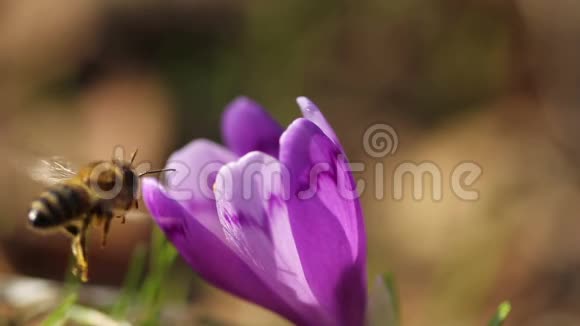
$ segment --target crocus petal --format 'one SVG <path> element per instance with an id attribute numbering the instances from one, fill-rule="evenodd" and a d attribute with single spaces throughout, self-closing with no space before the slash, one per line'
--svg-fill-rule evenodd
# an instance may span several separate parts
<path id="1" fill-rule="evenodd" d="M 167 163 L 166 168 L 173 168 L 177 171 L 167 174 L 167 191 L 173 199 L 179 201 L 193 215 L 197 216 L 205 226 L 215 232 L 219 232 L 219 224 L 215 207 L 215 200 L 213 196 L 213 185 L 218 171 L 223 165 L 238 158 L 226 148 L 211 141 L 203 139 L 199 139 L 191 142 L 178 151 L 172 154 Z"/>
<path id="2" fill-rule="evenodd" d="M 260 152 L 251 152 L 238 161 L 227 164 L 219 171 L 215 188 L 218 213 L 228 244 L 255 272 L 261 280 L 282 297 L 292 309 L 310 320 L 309 325 L 333 325 L 332 319 L 323 311 L 317 310 L 319 304 L 310 289 L 305 277 L 289 223 L 288 214 L 284 200 L 287 196 L 287 188 L 290 176 L 275 158 Z"/>
<path id="3" fill-rule="evenodd" d="M 235 153 L 240 156 L 252 151 L 260 151 L 275 157 L 278 157 L 279 145 L 278 140 L 284 129 L 257 103 L 245 97 L 240 97 L 235 100 L 227 107 L 222 119 L 222 136 L 225 144 Z"/>
<path id="4" fill-rule="evenodd" d="M 154 179 L 146 178 L 143 182 L 143 200 L 157 223 L 185 260 L 199 275 L 212 284 L 224 290 L 232 293 L 242 298 L 256 303 L 281 314 L 298 324 L 304 324 L 302 317 L 294 312 L 280 297 L 277 293 L 273 292 L 240 257 L 237 253 L 232 250 L 226 243 L 213 232 L 209 230 L 196 218 L 190 215 L 189 210 L 180 205 L 180 203 L 170 198 L 168 193 Z"/>
<path id="5" fill-rule="evenodd" d="M 352 177 L 341 148 L 334 142 L 312 121 L 305 119 L 297 119 L 288 128 L 281 138 L 280 161 L 289 171 L 292 176 L 290 191 L 292 195 L 287 202 L 287 206 L 294 238 L 308 283 L 319 301 L 337 316 L 340 316 L 340 325 L 361 325 L 364 319 L 366 296 L 366 278 L 365 261 L 366 257 L 365 236 L 359 199 L 352 196 Z"/>
<path id="6" fill-rule="evenodd" d="M 298 97 L 296 100 L 302 112 L 303 117 L 311 121 L 315 124 L 335 143 L 340 146 L 339 140 L 334 131 L 324 116 L 319 109 L 311 100 L 306 97 Z"/>

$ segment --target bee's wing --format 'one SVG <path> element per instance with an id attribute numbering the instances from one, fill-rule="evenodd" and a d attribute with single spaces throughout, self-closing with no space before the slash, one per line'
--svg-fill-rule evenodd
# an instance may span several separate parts
<path id="1" fill-rule="evenodd" d="M 71 178 L 77 174 L 77 170 L 72 163 L 68 162 L 63 157 L 37 158 L 31 165 L 27 167 L 27 173 L 33 180 L 46 185 L 52 185 Z"/>

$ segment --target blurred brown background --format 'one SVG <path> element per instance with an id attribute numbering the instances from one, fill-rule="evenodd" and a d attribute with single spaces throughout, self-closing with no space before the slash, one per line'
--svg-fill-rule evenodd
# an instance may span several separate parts
<path id="1" fill-rule="evenodd" d="M 291 2 L 237 1 L 36 0 L 32 1 L 0 0 L 0 147 L 2 151 L 0 205 L 1 230 L 0 267 L 1 272 L 60 280 L 66 272 L 68 245 L 63 236 L 40 237 L 24 227 L 27 204 L 42 189 L 13 168 L 11 157 L 31 152 L 63 155 L 77 161 L 109 158 L 115 145 L 140 149 L 139 158 L 161 166 L 172 151 L 197 136 L 219 140 L 219 118 L 224 105 L 238 95 L 247 95 L 263 103 L 284 125 L 300 114 L 294 98 L 305 94 L 317 103 L 334 126 L 352 160 L 367 163 L 368 169 L 361 176 L 373 186 L 373 167 L 380 162 L 387 167 L 385 199 L 376 200 L 370 191 L 363 197 L 369 240 L 369 276 L 388 270 L 395 271 L 401 293 L 404 325 L 482 325 L 502 299 L 511 299 L 514 310 L 507 325 L 580 325 L 580 221 L 576 213 L 579 205 L 580 121 L 580 4 L 573 1 L 439 0 L 295 1 Z M 404 161 L 437 163 L 446 183 L 454 166 L 463 161 L 475 161 L 484 171 L 474 188 L 481 194 L 477 202 L 462 201 L 444 187 L 442 201 L 413 200 L 409 190 L 402 201 L 393 200 L 389 180 L 396 165 Z M 114 225 L 107 249 L 98 250 L 96 235 L 90 258 L 94 284 L 119 286 L 134 246 L 148 237 L 150 221 L 143 219 L 129 220 L 127 225 Z M 206 315 L 236 325 L 265 325 L 284 324 L 278 317 L 196 282 L 190 314 Z M 375 123 L 387 123 L 396 129 L 400 141 L 397 153 L 380 161 L 366 154 L 362 143 L 365 129 Z M 194 277 L 182 266 L 185 277 Z"/>

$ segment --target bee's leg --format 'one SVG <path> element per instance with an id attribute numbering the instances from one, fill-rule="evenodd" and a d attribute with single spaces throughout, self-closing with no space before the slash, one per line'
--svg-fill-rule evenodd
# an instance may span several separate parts
<path id="1" fill-rule="evenodd" d="M 134 201 L 135 209 L 139 209 L 139 201 L 137 200 Z"/>
<path id="2" fill-rule="evenodd" d="M 106 246 L 107 237 L 110 227 L 111 221 L 113 217 L 112 214 L 108 214 L 103 218 L 105 219 L 103 227 L 103 231 L 101 243 L 101 246 L 104 247 Z"/>
<path id="3" fill-rule="evenodd" d="M 71 246 L 72 252 L 75 259 L 75 265 L 73 268 L 73 273 L 75 276 L 79 276 L 79 272 L 83 273 L 82 272 L 82 266 L 86 264 L 86 259 L 84 258 L 80 240 L 80 228 L 76 225 L 71 224 L 64 227 L 64 231 L 72 237 L 72 241 Z"/>
<path id="4" fill-rule="evenodd" d="M 76 275 L 84 282 L 88 281 L 88 266 L 86 244 L 86 239 L 87 231 L 91 221 L 91 217 L 87 217 L 82 223 L 82 225 L 77 235 L 73 238 L 72 247 L 73 254 L 76 259 L 76 266 L 73 272 Z"/>
<path id="5" fill-rule="evenodd" d="M 79 228 L 75 225 L 73 225 L 71 224 L 64 227 L 64 231 L 69 235 L 73 237 L 73 238 L 78 236 L 79 232 L 80 232 Z"/>
<path id="6" fill-rule="evenodd" d="M 103 225 L 103 231 L 101 241 L 101 247 L 105 247 L 107 241 L 107 237 L 110 227 L 111 220 L 113 217 L 113 212 L 108 208 L 104 205 L 100 204 L 95 206 L 91 212 L 91 216 L 93 217 L 96 226 L 100 226 Z"/>
<path id="7" fill-rule="evenodd" d="M 73 270 L 73 274 L 81 279 L 81 281 L 86 282 L 86 275 L 87 263 L 86 258 L 84 255 L 84 251 L 82 245 L 81 238 L 80 234 L 73 238 L 72 245 L 72 251 L 76 261 Z"/>

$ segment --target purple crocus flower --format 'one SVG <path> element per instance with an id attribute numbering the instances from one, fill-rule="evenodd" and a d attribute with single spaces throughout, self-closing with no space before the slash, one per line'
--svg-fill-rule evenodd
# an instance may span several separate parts
<path id="1" fill-rule="evenodd" d="M 353 194 L 354 181 L 342 148 L 334 132 L 317 107 L 303 96 L 297 100 L 304 117 L 297 119 L 285 130 L 256 103 L 246 98 L 238 98 L 227 107 L 223 117 L 222 130 L 225 147 L 207 140 L 195 140 L 171 156 L 167 166 L 178 168 L 165 187 L 152 179 L 143 180 L 143 196 L 150 213 L 193 270 L 213 285 L 278 313 L 298 325 L 331 325 L 360 326 L 364 324 L 366 304 L 366 240 L 360 201 Z"/>

